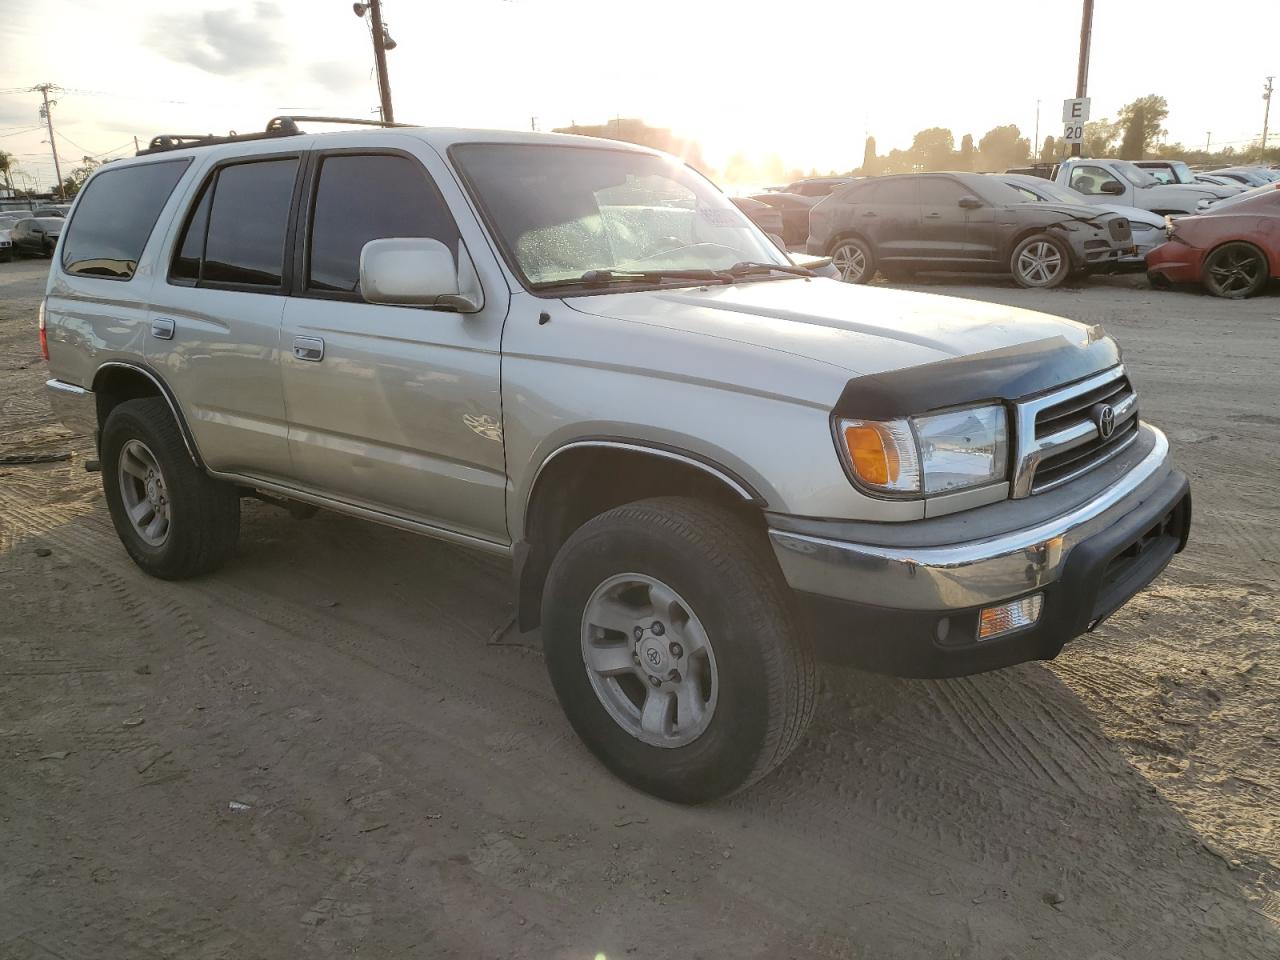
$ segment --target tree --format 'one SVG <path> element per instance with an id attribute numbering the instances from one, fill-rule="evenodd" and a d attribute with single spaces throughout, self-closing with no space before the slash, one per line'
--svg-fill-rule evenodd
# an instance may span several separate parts
<path id="1" fill-rule="evenodd" d="M 1054 136 L 1050 135 L 1045 137 L 1039 156 L 1039 160 L 1044 163 L 1049 163 L 1054 161 L 1056 154 L 1056 142 Z"/>
<path id="2" fill-rule="evenodd" d="M 974 166 L 974 146 L 972 134 L 965 134 L 962 138 L 959 153 L 958 164 L 958 168 L 963 171 L 972 171 Z"/>
<path id="3" fill-rule="evenodd" d="M 1167 133 L 1163 126 L 1168 114 L 1168 106 L 1165 97 L 1151 94 L 1134 100 L 1120 109 L 1117 123 L 1123 130 L 1121 157 L 1133 160 L 1142 159 L 1148 145 Z"/>
<path id="4" fill-rule="evenodd" d="M 12 154 L 5 151 L 0 151 L 0 173 L 3 173 L 5 182 L 11 195 L 13 195 L 13 187 L 11 175 L 12 168 L 16 165 L 16 159 Z"/>
<path id="5" fill-rule="evenodd" d="M 1082 146 L 1082 155 L 1092 157 L 1105 157 L 1114 152 L 1114 144 L 1120 132 L 1119 124 L 1105 119 L 1096 121 L 1090 121 L 1085 124 Z"/>
<path id="6" fill-rule="evenodd" d="M 924 129 L 915 134 L 910 152 L 913 156 L 914 164 L 925 170 L 936 170 L 945 169 L 953 165 L 954 137 L 949 129 L 938 127 Z"/>
<path id="7" fill-rule="evenodd" d="M 1021 136 L 1019 128 L 1015 125 L 1011 124 L 992 128 L 979 141 L 979 149 L 984 169 L 1002 170 L 1025 162 L 1030 155 L 1031 147 L 1028 139 Z"/>
<path id="8" fill-rule="evenodd" d="M 874 175 L 877 171 L 879 167 L 879 161 L 876 154 L 876 141 L 874 136 L 867 136 L 864 146 L 864 155 L 862 165 L 862 173 L 865 175 Z"/>
<path id="9" fill-rule="evenodd" d="M 75 196 L 88 178 L 102 163 L 89 156 L 83 156 L 81 165 L 73 169 L 63 182 L 63 194 L 67 199 Z"/>

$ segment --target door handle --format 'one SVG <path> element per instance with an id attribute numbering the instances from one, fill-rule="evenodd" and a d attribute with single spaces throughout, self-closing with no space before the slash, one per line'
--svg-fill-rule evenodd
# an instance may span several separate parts
<path id="1" fill-rule="evenodd" d="M 293 348 L 293 353 L 296 359 L 313 362 L 320 362 L 324 356 L 324 342 L 322 338 L 304 337 L 294 337 Z"/>
<path id="2" fill-rule="evenodd" d="M 924 215 L 926 219 L 941 219 L 941 214 L 937 212 L 933 212 Z"/>
<path id="3" fill-rule="evenodd" d="M 175 321 L 168 318 L 153 318 L 151 322 L 151 335 L 157 339 L 168 340 L 172 340 L 175 332 Z"/>

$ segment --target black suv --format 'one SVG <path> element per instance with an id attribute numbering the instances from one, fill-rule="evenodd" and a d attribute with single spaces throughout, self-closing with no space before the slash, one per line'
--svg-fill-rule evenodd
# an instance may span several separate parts
<path id="1" fill-rule="evenodd" d="M 931 173 L 873 178 L 851 184 L 817 204 L 810 213 L 809 253 L 831 256 L 844 281 L 865 284 L 881 270 L 889 279 L 903 279 L 918 269 L 1010 273 L 1022 287 L 1056 287 L 1074 273 L 1113 268 L 1133 245 L 1128 219 L 1096 206 L 1029 202 L 1021 193 L 992 176 L 967 173 Z"/>

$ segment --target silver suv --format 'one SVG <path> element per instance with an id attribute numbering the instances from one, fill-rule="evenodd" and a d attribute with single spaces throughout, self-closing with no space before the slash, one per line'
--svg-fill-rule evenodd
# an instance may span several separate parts
<path id="1" fill-rule="evenodd" d="M 814 712 L 818 655 L 910 677 L 950 677 L 1053 656 L 1154 579 L 1185 543 L 1191 515 L 1187 479 L 1170 465 L 1165 435 L 1144 421 L 1116 343 L 1098 328 L 1016 309 L 836 282 L 797 266 L 705 179 L 675 158 L 633 145 L 566 136 L 401 128 L 308 135 L 281 119 L 264 134 L 196 141 L 159 138 L 136 158 L 104 165 L 84 186 L 61 238 L 41 315 L 53 404 L 64 422 L 95 435 L 109 512 L 127 553 L 149 574 L 174 579 L 210 573 L 235 552 L 242 496 L 257 493 L 364 517 L 511 559 L 521 628 L 540 625 L 550 678 L 573 728 L 613 772 L 640 788 L 683 803 L 723 796 L 762 777 L 792 751 Z"/>

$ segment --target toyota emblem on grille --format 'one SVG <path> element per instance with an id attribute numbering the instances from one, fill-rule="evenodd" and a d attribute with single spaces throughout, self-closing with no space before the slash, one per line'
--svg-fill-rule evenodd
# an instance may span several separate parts
<path id="1" fill-rule="evenodd" d="M 1098 404 L 1094 409 L 1094 419 L 1102 439 L 1107 439 L 1111 437 L 1115 428 L 1115 410 L 1110 404 Z"/>

